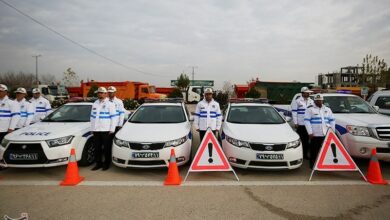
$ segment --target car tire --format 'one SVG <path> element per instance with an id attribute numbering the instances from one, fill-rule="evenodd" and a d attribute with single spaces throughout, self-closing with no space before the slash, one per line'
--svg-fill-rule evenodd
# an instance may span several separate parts
<path id="1" fill-rule="evenodd" d="M 92 164 L 94 162 L 95 158 L 95 148 L 93 144 L 92 138 L 90 138 L 86 143 L 84 146 L 81 159 L 79 162 L 79 165 L 82 166 L 88 166 Z"/>

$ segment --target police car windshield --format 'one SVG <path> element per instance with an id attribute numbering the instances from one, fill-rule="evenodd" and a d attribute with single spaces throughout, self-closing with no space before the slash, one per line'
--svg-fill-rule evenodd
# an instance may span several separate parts
<path id="1" fill-rule="evenodd" d="M 284 120 L 280 115 L 273 107 L 269 106 L 231 106 L 229 112 L 227 120 L 227 122 L 233 123 L 246 124 L 282 124 L 286 122 Z"/>
<path id="2" fill-rule="evenodd" d="M 377 112 L 365 101 L 359 97 L 353 96 L 325 96 L 324 99 L 324 104 L 331 109 L 333 113 L 368 113 L 373 114 Z"/>
<path id="3" fill-rule="evenodd" d="M 42 120 L 44 122 L 90 122 L 91 106 L 89 105 L 64 105 L 52 113 Z"/>
<path id="4" fill-rule="evenodd" d="M 141 106 L 132 116 L 129 120 L 129 122 L 136 123 L 181 123 L 186 121 L 186 118 L 182 107 L 180 106 L 170 106 L 158 105 L 154 105 L 152 106 Z"/>

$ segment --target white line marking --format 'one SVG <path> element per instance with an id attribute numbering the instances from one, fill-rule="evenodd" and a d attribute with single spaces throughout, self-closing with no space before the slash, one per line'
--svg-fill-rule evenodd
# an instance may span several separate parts
<path id="1" fill-rule="evenodd" d="M 187 181 L 181 186 L 338 186 L 361 185 L 369 185 L 369 183 L 362 181 L 301 181 L 238 181 L 240 182 L 234 181 Z M 163 186 L 163 181 L 83 181 L 77 186 Z M 60 181 L 11 181 L 0 180 L 0 186 L 59 186 Z"/>

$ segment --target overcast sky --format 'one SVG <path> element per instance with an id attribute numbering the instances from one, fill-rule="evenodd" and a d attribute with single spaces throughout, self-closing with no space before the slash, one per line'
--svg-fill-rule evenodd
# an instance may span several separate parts
<path id="1" fill-rule="evenodd" d="M 65 40 L 0 2 L 0 72 L 11 71 L 22 71 L 35 73 L 35 61 L 32 55 L 43 54 L 39 59 L 39 72 L 53 74 L 60 78 L 65 70 L 70 66 L 83 79 L 108 80 L 112 81 L 131 80 L 150 82 L 159 86 L 166 86 L 182 72 L 191 73 L 191 66 L 198 66 L 195 70 L 195 79 L 214 79 L 219 88 L 225 80 L 233 83 L 244 83 L 253 77 L 269 81 L 306 81 L 313 82 L 317 73 L 338 70 L 342 66 L 361 64 L 363 56 L 369 52 L 390 62 L 390 0 L 378 1 L 356 0 L 347 1 L 301 0 L 280 1 L 210 0 L 173 1 L 141 0 L 121 1 L 75 0 L 63 1 L 31 0 L 3 0 L 64 35 L 92 50 L 126 66 L 159 76 L 146 75 L 114 64 L 83 49 Z"/>

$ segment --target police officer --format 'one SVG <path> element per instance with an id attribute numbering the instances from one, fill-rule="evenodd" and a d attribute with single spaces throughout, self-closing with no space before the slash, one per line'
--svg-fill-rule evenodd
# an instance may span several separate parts
<path id="1" fill-rule="evenodd" d="M 6 135 L 14 130 L 19 120 L 20 116 L 20 112 L 19 107 L 15 101 L 9 99 L 8 96 L 8 89 L 6 85 L 2 84 L 0 84 L 0 143 Z"/>
<path id="2" fill-rule="evenodd" d="M 119 118 L 118 123 L 116 127 L 115 133 L 122 127 L 124 122 L 124 118 L 125 110 L 124 105 L 122 100 L 116 97 L 116 89 L 114 86 L 110 86 L 107 90 L 108 92 L 108 96 L 110 101 L 115 104 L 116 111 Z"/>
<path id="3" fill-rule="evenodd" d="M 309 106 L 313 106 L 314 104 L 313 100 L 309 97 L 310 93 L 312 93 L 313 92 L 307 88 L 309 87 L 302 87 L 301 89 L 301 93 L 302 95 L 292 102 L 291 106 L 293 119 L 294 124 L 297 132 L 300 137 L 302 143 L 303 149 L 303 157 L 308 160 L 308 155 L 309 139 L 308 134 L 305 127 L 304 118 L 305 112 L 308 107 Z"/>
<path id="4" fill-rule="evenodd" d="M 329 128 L 335 130 L 335 119 L 332 112 L 330 108 L 326 107 L 323 103 L 324 99 L 322 94 L 316 94 L 314 98 L 314 106 L 308 107 L 305 113 L 304 119 L 306 128 L 309 135 L 310 143 L 310 168 L 314 167 L 318 154 L 323 142 Z"/>
<path id="5" fill-rule="evenodd" d="M 98 100 L 95 101 L 92 107 L 91 114 L 91 129 L 93 133 L 94 142 L 95 150 L 95 157 L 96 165 L 91 170 L 97 170 L 101 168 L 104 170 L 108 170 L 111 163 L 111 151 L 112 143 L 110 143 L 110 135 L 114 134 L 116 126 L 118 125 L 118 116 L 115 107 L 114 103 L 109 101 L 107 97 L 107 90 L 103 87 L 99 87 L 97 92 L 98 96 Z"/>
<path id="6" fill-rule="evenodd" d="M 195 129 L 199 132 L 200 138 L 201 142 L 202 141 L 208 128 L 209 128 L 213 131 L 214 135 L 218 135 L 216 133 L 220 130 L 222 122 L 221 110 L 220 109 L 219 103 L 214 100 L 213 97 L 213 92 L 211 88 L 206 88 L 204 94 L 204 99 L 197 104 L 195 112 L 194 123 Z"/>
<path id="7" fill-rule="evenodd" d="M 31 122 L 33 118 L 35 109 L 33 104 L 25 99 L 27 92 L 25 88 L 19 88 L 15 91 L 16 95 L 16 102 L 19 106 L 20 110 L 20 118 L 16 126 L 16 129 L 19 129 L 24 127 L 30 125 Z"/>
<path id="8" fill-rule="evenodd" d="M 33 120 L 32 118 L 32 123 L 35 123 L 41 121 L 41 120 L 52 112 L 52 109 L 49 101 L 43 97 L 42 97 L 40 92 L 38 88 L 34 88 L 32 91 L 33 94 L 33 98 L 29 100 L 34 106 L 35 110 Z"/>

